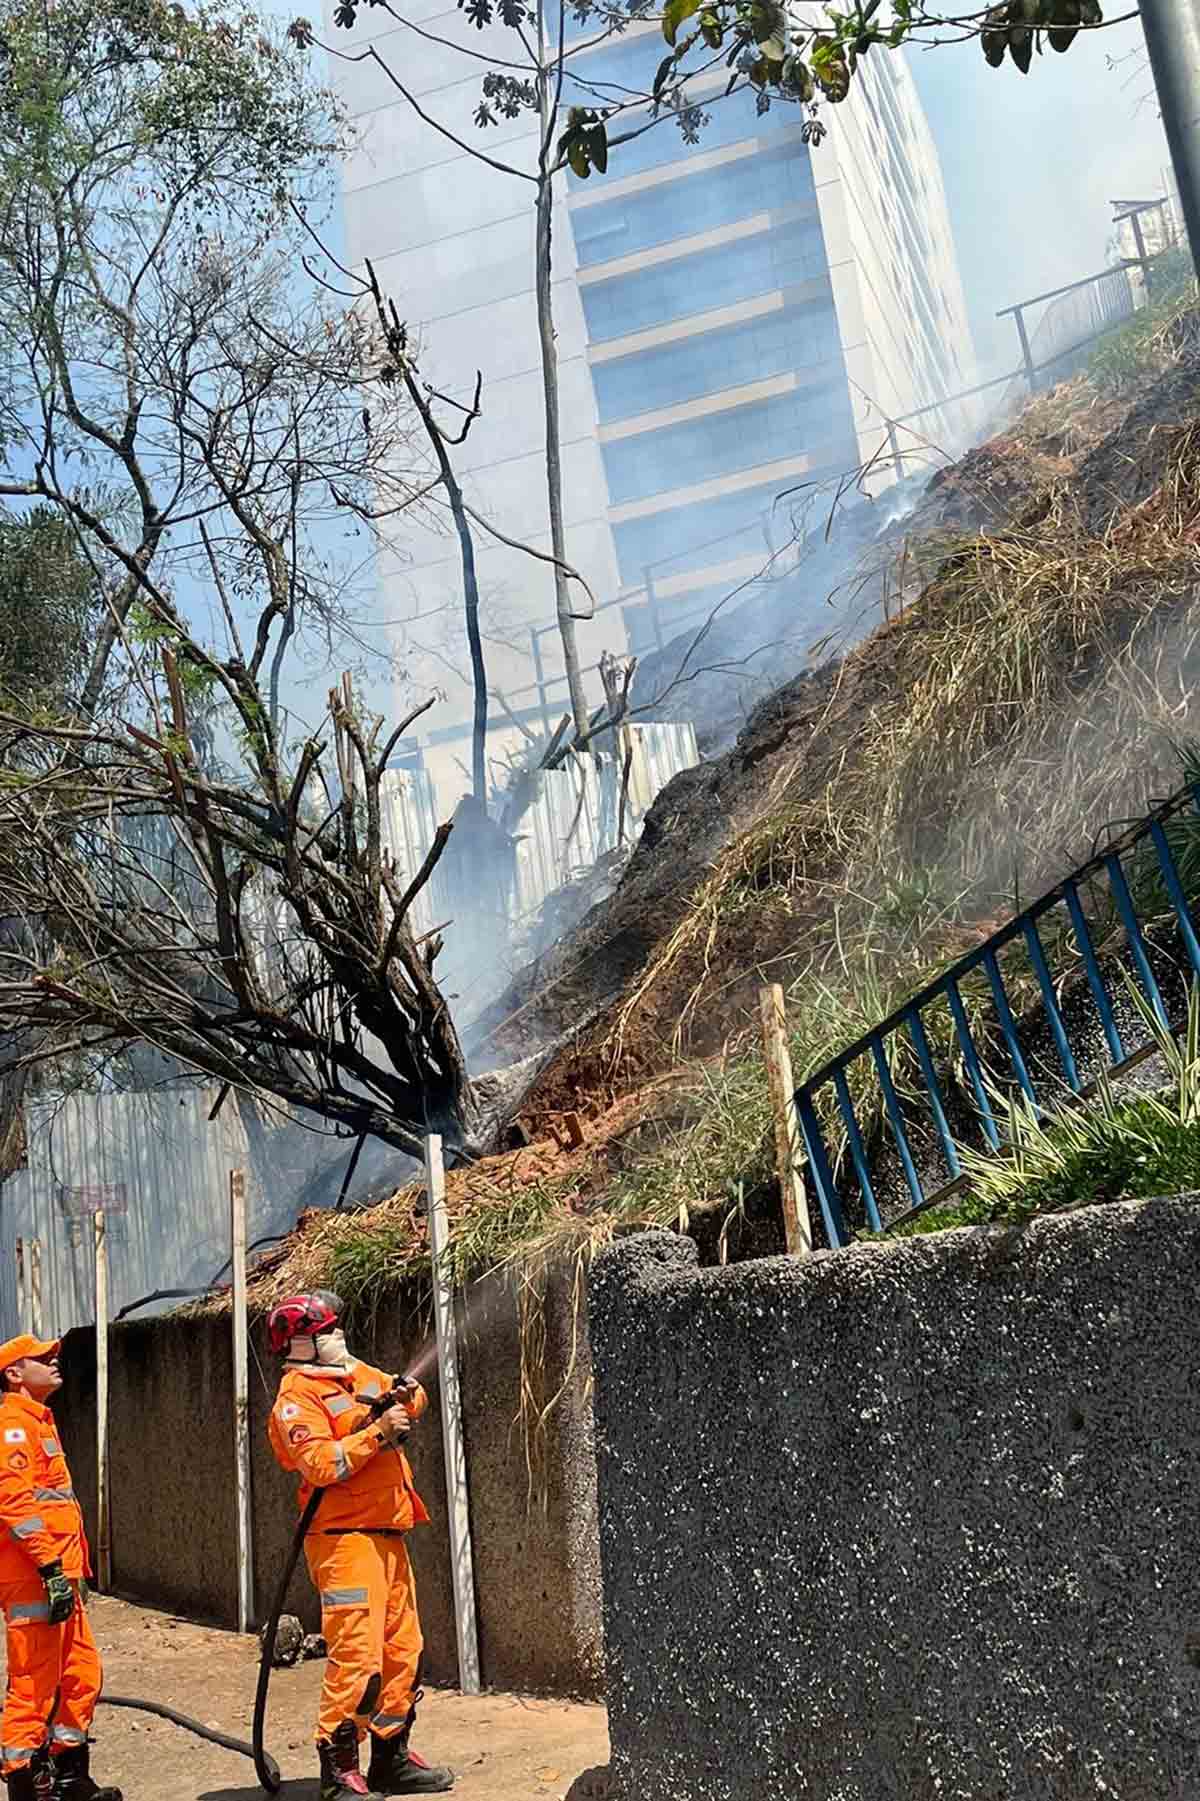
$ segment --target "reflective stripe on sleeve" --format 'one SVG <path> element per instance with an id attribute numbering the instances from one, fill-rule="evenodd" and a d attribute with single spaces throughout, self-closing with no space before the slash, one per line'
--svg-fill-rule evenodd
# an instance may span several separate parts
<path id="1" fill-rule="evenodd" d="M 349 1479 L 352 1474 L 348 1460 L 344 1451 L 340 1445 L 334 1445 L 334 1457 L 337 1482 L 343 1482 Z"/>
<path id="2" fill-rule="evenodd" d="M 325 1405 L 327 1412 L 331 1415 L 336 1417 L 353 1408 L 356 1403 L 351 1397 L 341 1395 L 332 1397 Z"/>
<path id="3" fill-rule="evenodd" d="M 31 1517 L 13 1526 L 10 1530 L 12 1538 L 25 1539 L 45 1530 L 45 1521 L 39 1516 L 31 1516 Z"/>

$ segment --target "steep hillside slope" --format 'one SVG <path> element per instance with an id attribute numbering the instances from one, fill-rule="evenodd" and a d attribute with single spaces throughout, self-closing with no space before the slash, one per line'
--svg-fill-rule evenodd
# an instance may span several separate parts
<path id="1" fill-rule="evenodd" d="M 612 1235 L 654 1223 L 690 1229 L 713 1261 L 782 1249 L 765 1080 L 756 1047 L 755 991 L 763 978 L 784 982 L 796 1075 L 811 1073 L 1102 840 L 1107 830 L 1179 785 L 1181 753 L 1200 739 L 1200 327 L 1191 306 L 1178 305 L 1139 322 L 1105 349 L 1093 370 L 1039 398 L 1002 434 L 932 479 L 904 529 L 863 534 L 853 580 L 873 589 L 881 621 L 842 654 L 826 654 L 755 705 L 730 747 L 674 781 L 659 797 L 617 889 L 514 983 L 478 1031 L 474 1064 L 507 1072 L 529 1055 L 542 1067 L 518 1115 L 528 1145 L 451 1173 L 449 1198 L 454 1269 L 462 1280 L 492 1268 L 518 1268 L 534 1311 L 540 1276 L 566 1254 L 581 1266 Z M 428 1267 L 425 1208 L 419 1180 L 365 1213 L 312 1213 L 255 1285 L 260 1302 L 290 1283 L 326 1281 L 365 1305 Z M 824 605 L 819 560 L 811 564 L 811 604 Z"/>
<path id="2" fill-rule="evenodd" d="M 1175 744 L 1192 729 L 1200 472 L 1200 335 L 1195 312 L 1177 310 L 1142 349 L 1135 377 L 1118 384 L 1086 375 L 1038 399 L 1002 435 L 934 478 L 902 533 L 890 529 L 858 560 L 856 578 L 890 614 L 850 651 L 798 676 L 756 706 L 730 749 L 673 781 L 658 799 L 618 890 L 516 982 L 480 1025 L 479 1053 L 499 1064 L 573 1031 L 526 1105 L 531 1117 L 568 1106 L 601 1108 L 616 1094 L 693 1056 L 712 1055 L 750 1029 L 752 993 L 764 976 L 786 981 L 799 1034 L 817 1060 L 1088 850 L 1097 832 L 1177 784 Z"/>

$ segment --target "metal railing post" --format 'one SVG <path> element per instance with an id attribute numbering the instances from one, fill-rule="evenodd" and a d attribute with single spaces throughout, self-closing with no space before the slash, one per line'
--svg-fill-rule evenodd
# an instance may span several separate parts
<path id="1" fill-rule="evenodd" d="M 1013 308 L 1013 315 L 1020 341 L 1025 374 L 1030 393 L 1035 393 L 1037 388 L 1037 372 L 1023 315 L 1023 306 L 1019 305 Z"/>

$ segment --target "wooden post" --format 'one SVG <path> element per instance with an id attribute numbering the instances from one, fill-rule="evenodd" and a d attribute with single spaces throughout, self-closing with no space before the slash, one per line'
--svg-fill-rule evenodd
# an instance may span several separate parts
<path id="1" fill-rule="evenodd" d="M 234 1435 L 238 1573 L 238 1632 L 250 1631 L 253 1619 L 253 1561 L 250 1452 L 246 1251 L 247 1242 L 245 1177 L 241 1168 L 230 1171 L 232 1299 L 234 1395 Z"/>
<path id="2" fill-rule="evenodd" d="M 17 1322 L 20 1332 L 31 1330 L 27 1300 L 27 1284 L 24 1239 L 18 1235 L 15 1245 L 17 1310 Z"/>
<path id="3" fill-rule="evenodd" d="M 30 1330 L 39 1339 L 43 1337 L 42 1272 L 42 1241 L 35 1237 L 28 1241 L 28 1274 L 29 1290 Z"/>
<path id="4" fill-rule="evenodd" d="M 94 1216 L 97 1449 L 97 1586 L 102 1593 L 111 1589 L 112 1571 L 108 1452 L 109 1357 L 108 1316 L 108 1258 L 105 1213 L 99 1208 Z"/>
<path id="5" fill-rule="evenodd" d="M 794 1095 L 794 1085 L 787 1036 L 783 988 L 778 983 L 760 989 L 760 1005 L 767 1076 L 774 1125 L 777 1165 L 788 1254 L 806 1256 L 812 1253 L 812 1233 L 800 1164 L 799 1132 Z"/>
<path id="6" fill-rule="evenodd" d="M 445 1262 L 448 1235 L 442 1143 L 439 1135 L 430 1135 L 424 1140 L 440 1391 L 440 1399 L 456 1633 L 461 1691 L 470 1696 L 481 1692 L 468 1489 L 457 1356 L 453 1287 Z"/>

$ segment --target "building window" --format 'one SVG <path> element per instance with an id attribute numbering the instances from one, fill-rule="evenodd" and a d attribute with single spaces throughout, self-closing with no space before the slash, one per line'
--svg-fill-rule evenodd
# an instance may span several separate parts
<path id="1" fill-rule="evenodd" d="M 841 363 L 838 327 L 831 299 L 810 304 L 783 308 L 766 315 L 595 366 L 592 372 L 599 419 L 604 425 L 790 371 Z"/>
<path id="2" fill-rule="evenodd" d="M 610 498 L 614 505 L 646 498 L 794 456 L 848 436 L 851 429 L 850 407 L 844 378 L 634 435 L 602 447 Z"/>
<path id="3" fill-rule="evenodd" d="M 778 499 L 781 483 L 775 483 L 664 510 L 643 518 L 613 526 L 621 582 L 641 586 L 648 566 L 660 581 L 755 554 L 766 564 L 771 553 L 789 542 L 807 517 L 802 502 Z M 842 443 L 820 447 L 826 461 L 807 478 L 816 481 L 831 478 L 856 467 L 860 459 L 855 438 L 848 436 Z"/>
<path id="4" fill-rule="evenodd" d="M 593 172 L 585 183 L 568 171 L 568 188 L 573 192 L 585 187 L 590 193 L 607 184 L 741 142 L 771 137 L 789 131 L 798 155 L 809 155 L 800 140 L 801 117 L 795 106 L 775 102 L 767 114 L 758 117 L 752 95 L 745 89 L 704 101 L 703 110 L 708 119 L 695 145 L 685 143 L 674 115 L 665 112 L 650 129 L 620 145 L 612 154 L 606 176 Z M 632 132 L 651 122 L 651 112 L 636 110 L 622 116 L 613 134 Z"/>
<path id="5" fill-rule="evenodd" d="M 590 341 L 603 342 L 808 281 L 826 274 L 824 244 L 819 222 L 814 219 L 796 222 L 580 288 Z"/>
<path id="6" fill-rule="evenodd" d="M 572 209 L 571 216 L 579 264 L 588 267 L 732 223 L 761 211 L 811 200 L 814 192 L 808 150 L 785 144 L 754 156 L 744 157 L 705 172 L 702 177 L 664 183 L 620 198 Z"/>

